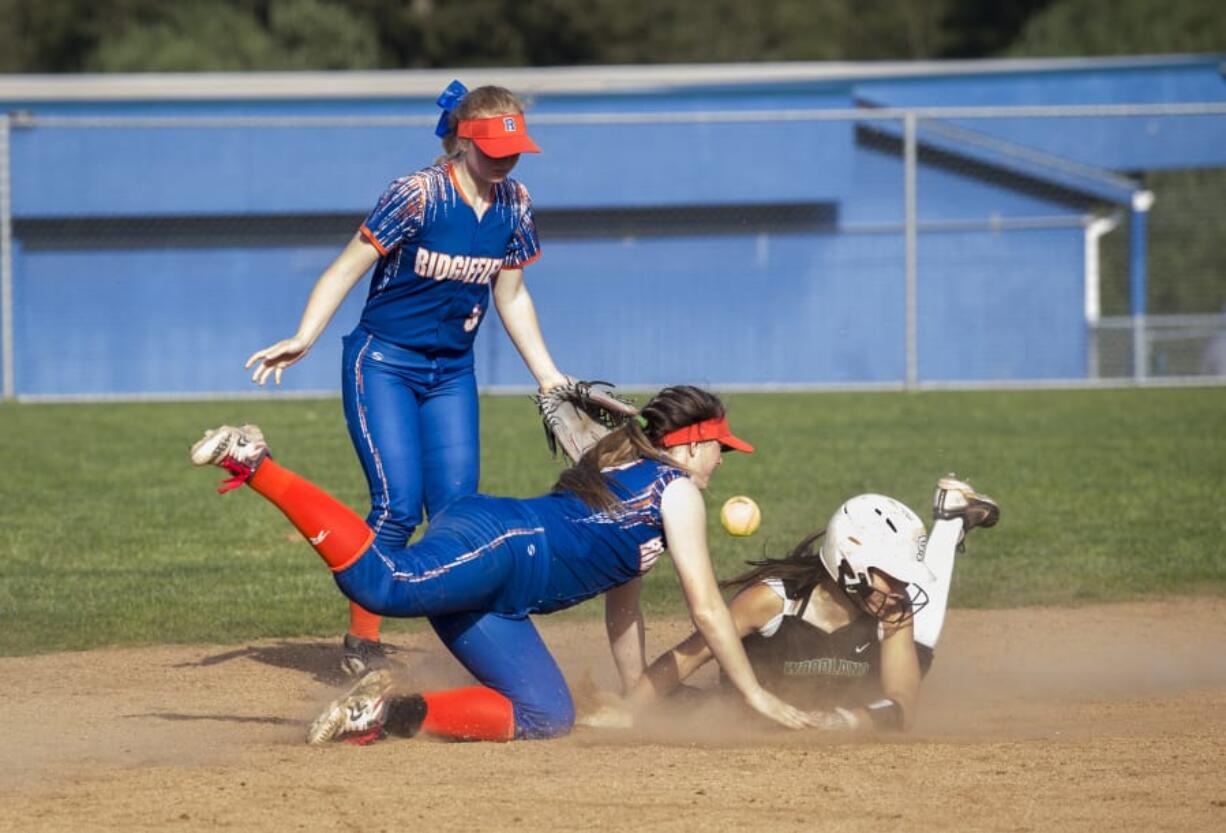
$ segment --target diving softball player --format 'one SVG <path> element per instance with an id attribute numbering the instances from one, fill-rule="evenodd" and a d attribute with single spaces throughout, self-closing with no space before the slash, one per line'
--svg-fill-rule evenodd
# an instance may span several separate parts
<path id="1" fill-rule="evenodd" d="M 951 476 L 939 479 L 934 500 L 934 526 L 930 537 L 916 513 L 892 498 L 874 494 L 855 496 L 838 509 L 825 529 L 806 538 L 786 558 L 755 561 L 753 569 L 723 584 L 741 588 L 728 607 L 757 678 L 776 695 L 811 710 L 811 722 L 826 729 L 903 729 L 913 718 L 920 680 L 930 666 L 943 621 L 956 549 L 969 529 L 994 526 L 1000 511 L 992 499 Z M 591 724 L 626 725 L 631 714 L 674 690 L 712 656 L 696 633 L 657 659 L 629 693 L 623 714 L 608 711 Z"/>
<path id="2" fill-rule="evenodd" d="M 343 341 L 342 393 L 346 423 L 369 484 L 372 505 L 367 521 L 384 551 L 403 549 L 426 514 L 432 517 L 457 498 L 476 493 L 479 477 L 478 409 L 472 345 L 493 297 L 504 326 L 542 391 L 564 382 L 544 343 L 532 301 L 523 280 L 523 269 L 540 255 L 528 189 L 508 176 L 522 153 L 540 152 L 526 131 L 521 101 L 507 89 L 489 86 L 468 91 L 456 80 L 438 99 L 444 110 L 437 129 L 446 154 L 434 165 L 393 181 L 344 250 L 316 282 L 295 335 L 253 354 L 247 361 L 255 383 L 280 382 L 283 371 L 307 354 L 349 291 L 373 265 L 374 271 L 359 324 Z M 355 677 L 383 659 L 379 617 L 351 602 L 350 627 L 344 641 L 343 670 Z"/>
<path id="3" fill-rule="evenodd" d="M 228 485 L 247 484 L 282 510 L 327 563 L 342 591 L 365 608 L 386 616 L 427 617 L 446 646 L 481 684 L 463 689 L 392 697 L 387 669 L 371 671 L 321 715 L 307 734 L 311 744 L 340 739 L 369 742 L 387 733 L 408 736 L 422 731 L 447 737 L 488 740 L 555 737 L 570 731 L 575 709 L 565 680 L 528 616 L 563 609 L 604 592 L 611 648 L 626 685 L 634 682 L 645 667 L 642 616 L 638 601 L 640 579 L 668 548 L 688 606 L 711 655 L 717 659 L 730 684 L 756 712 L 793 729 L 807 725 L 806 715 L 766 691 L 758 682 L 718 589 L 705 539 L 706 517 L 701 493 L 720 464 L 722 449 L 753 450 L 730 432 L 721 401 L 701 389 L 679 385 L 662 391 L 641 410 L 642 425 L 633 419 L 605 436 L 562 476 L 549 495 L 523 500 L 476 495 L 459 499 L 433 518 L 422 540 L 407 546 L 388 546 L 348 508 L 270 458 L 259 428 L 224 426 L 208 433 L 190 450 L 193 464 L 221 466 L 234 474 Z"/>

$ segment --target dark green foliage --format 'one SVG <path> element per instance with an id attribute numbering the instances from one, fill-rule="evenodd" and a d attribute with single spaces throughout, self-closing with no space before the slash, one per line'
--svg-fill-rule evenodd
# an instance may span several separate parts
<path id="1" fill-rule="evenodd" d="M 268 70 L 372 68 L 383 63 L 383 48 L 372 20 L 352 14 L 343 3 L 332 0 L 194 0 L 190 2 L 162 2 L 158 0 L 0 0 L 0 72 L 112 72 Z"/>
<path id="2" fill-rule="evenodd" d="M 990 5 L 969 0 L 903 0 L 868 2 L 853 0 L 605 0 L 277 0 L 196 0 L 187 3 L 152 0 L 0 0 L 0 71 L 31 72 L 388 68 L 806 60 L 871 60 L 979 56 L 1006 46 L 1029 15 L 1048 4 L 1045 0 Z"/>
<path id="3" fill-rule="evenodd" d="M 0 0 L 0 72 L 78 72 L 84 70 L 84 58 L 95 46 L 102 30 L 100 7 L 105 4 L 91 4 L 74 0 Z"/>
<path id="4" fill-rule="evenodd" d="M 1005 3 L 974 0 L 619 0 L 186 0 L 0 0 L 0 72 L 271 70 L 297 69 L 592 65 L 600 64 L 797 60 L 883 60 L 984 57 L 1004 52 L 1017 55 L 1091 55 L 1218 51 L 1226 47 L 1226 19 L 1215 0 L 1015 0 Z"/>
<path id="5" fill-rule="evenodd" d="M 1027 22 L 1018 38 L 1007 51 L 1011 55 L 1032 57 L 1165 54 L 1186 53 L 1219 53 L 1226 49 L 1226 12 L 1218 0 L 1060 0 Z"/>
<path id="6" fill-rule="evenodd" d="M 986 2 L 982 0 L 956 0 L 950 3 L 943 21 L 943 29 L 947 34 L 941 56 L 951 58 L 976 58 L 997 54 L 1009 46 L 1029 20 L 1053 4 L 1053 0 L 1011 0 L 1007 2 Z"/>

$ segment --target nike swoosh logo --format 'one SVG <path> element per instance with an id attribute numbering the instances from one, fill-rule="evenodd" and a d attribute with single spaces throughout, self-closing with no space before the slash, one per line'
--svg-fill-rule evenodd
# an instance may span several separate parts
<path id="1" fill-rule="evenodd" d="M 867 642 L 855 648 L 854 652 L 858 655 L 863 653 L 871 647 L 872 643 L 871 642 Z"/>
<path id="2" fill-rule="evenodd" d="M 317 535 L 308 539 L 312 546 L 317 546 L 323 542 L 330 534 L 330 530 L 324 530 L 320 531 Z"/>

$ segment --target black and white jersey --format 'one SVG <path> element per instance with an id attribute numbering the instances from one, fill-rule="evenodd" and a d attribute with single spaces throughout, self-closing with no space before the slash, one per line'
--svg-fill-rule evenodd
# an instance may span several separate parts
<path id="1" fill-rule="evenodd" d="M 784 604 L 782 612 L 761 628 L 743 639 L 743 644 L 756 676 L 765 688 L 795 706 L 807 709 L 859 705 L 882 697 L 881 676 L 880 630 L 877 618 L 865 613 L 833 632 L 827 632 L 804 618 L 814 585 L 810 582 L 803 586 L 777 579 L 768 579 L 763 582 L 782 597 Z M 921 669 L 925 673 L 931 661 L 931 651 L 917 645 Z"/>

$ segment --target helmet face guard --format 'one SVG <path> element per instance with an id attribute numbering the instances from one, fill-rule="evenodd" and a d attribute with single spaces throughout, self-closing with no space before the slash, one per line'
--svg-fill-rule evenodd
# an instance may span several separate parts
<path id="1" fill-rule="evenodd" d="M 819 555 L 827 572 L 840 588 L 864 610 L 886 625 L 900 625 L 910 621 L 928 602 L 928 596 L 923 587 L 936 578 L 923 562 L 927 543 L 926 529 L 918 516 L 902 503 L 883 495 L 865 494 L 848 499 L 834 514 L 827 526 Z M 903 591 L 883 590 L 874 585 L 873 579 L 878 576 L 890 581 L 892 588 L 902 585 Z"/>
<path id="2" fill-rule="evenodd" d="M 837 582 L 840 588 L 864 610 L 882 623 L 891 626 L 900 626 L 912 620 L 916 614 L 928 604 L 929 598 L 926 592 L 916 584 L 908 584 L 906 593 L 897 593 L 882 591 L 874 585 L 869 575 L 865 573 L 856 574 L 847 560 L 840 562 Z"/>

